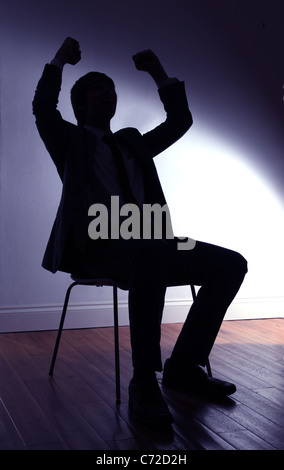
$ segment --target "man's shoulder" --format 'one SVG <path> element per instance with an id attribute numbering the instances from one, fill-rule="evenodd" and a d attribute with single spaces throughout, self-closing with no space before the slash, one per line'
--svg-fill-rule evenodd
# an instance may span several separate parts
<path id="1" fill-rule="evenodd" d="M 129 142 L 130 143 L 136 143 L 142 140 L 143 138 L 139 130 L 133 127 L 128 127 L 119 130 L 113 134 L 119 139 L 117 140 L 124 140 Z"/>
<path id="2" fill-rule="evenodd" d="M 117 136 L 123 136 L 138 137 L 140 136 L 141 138 L 141 134 L 138 129 L 137 129 L 133 127 L 127 127 L 119 130 L 114 133 Z"/>
<path id="3" fill-rule="evenodd" d="M 127 147 L 133 151 L 135 155 L 140 156 L 144 158 L 149 152 L 148 148 L 145 145 L 144 138 L 138 129 L 132 127 L 128 127 L 120 130 L 114 133 L 117 138 L 118 142 L 122 145 Z"/>

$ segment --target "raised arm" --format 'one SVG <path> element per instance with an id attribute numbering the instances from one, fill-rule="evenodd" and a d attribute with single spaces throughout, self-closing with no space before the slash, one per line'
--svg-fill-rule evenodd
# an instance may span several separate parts
<path id="1" fill-rule="evenodd" d="M 169 78 L 165 70 L 157 56 L 150 50 L 146 50 L 134 55 L 133 58 L 137 70 L 148 72 L 159 88 L 159 93 L 167 116 L 165 121 L 157 127 L 143 135 L 144 141 L 151 153 L 153 157 L 159 154 L 183 136 L 192 124 L 192 116 L 188 107 L 184 84 L 178 80 Z"/>
<path id="2" fill-rule="evenodd" d="M 40 135 L 46 147 L 56 166 L 60 176 L 62 178 L 64 170 L 64 165 L 66 152 L 65 145 L 68 139 L 68 129 L 73 125 L 63 120 L 62 116 L 57 109 L 58 99 L 61 87 L 62 77 L 62 69 L 67 64 L 75 65 L 81 59 L 81 54 L 78 41 L 68 37 L 63 43 L 56 53 L 54 58 L 50 63 L 45 66 L 43 73 L 38 83 L 33 102 L 33 113 L 36 118 L 36 124 Z"/>

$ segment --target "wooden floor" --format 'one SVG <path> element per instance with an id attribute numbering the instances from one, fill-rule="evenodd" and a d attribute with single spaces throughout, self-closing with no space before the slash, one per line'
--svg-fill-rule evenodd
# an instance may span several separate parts
<path id="1" fill-rule="evenodd" d="M 48 377 L 49 365 L 57 332 L 32 332 L 0 335 L 0 450 L 7 450 L 53 450 L 61 449 L 92 450 L 147 450 L 151 451 L 218 450 L 284 450 L 284 319 L 265 320 L 225 321 L 211 355 L 211 364 L 214 376 L 233 381 L 237 384 L 237 393 L 225 401 L 212 403 L 163 389 L 174 418 L 173 433 L 164 435 L 134 422 L 129 415 L 127 390 L 132 371 L 128 327 L 120 327 L 121 373 L 122 403 L 116 406 L 113 355 L 113 328 L 107 328 L 64 331 L 53 378 Z M 164 360 L 168 357 L 180 329 L 180 323 L 162 326 L 162 349 Z"/>

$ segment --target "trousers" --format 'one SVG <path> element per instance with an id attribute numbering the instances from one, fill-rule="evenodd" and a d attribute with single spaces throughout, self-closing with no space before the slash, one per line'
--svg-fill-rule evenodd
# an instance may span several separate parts
<path id="1" fill-rule="evenodd" d="M 96 266 L 96 271 L 105 273 L 109 277 L 128 282 L 129 288 L 129 317 L 133 367 L 145 370 L 161 371 L 162 367 L 160 342 L 161 336 L 161 325 L 167 287 L 173 285 L 188 285 L 193 284 L 199 287 L 196 300 L 192 304 L 173 349 L 171 359 L 181 366 L 186 366 L 194 364 L 205 366 L 224 317 L 229 306 L 238 292 L 247 271 L 247 262 L 242 255 L 229 249 L 198 241 L 193 250 L 177 250 L 177 244 L 178 238 L 167 240 L 145 240 L 141 239 L 119 240 L 101 240 L 105 243 L 102 252 L 107 253 L 101 260 L 99 255 L 94 262 Z"/>

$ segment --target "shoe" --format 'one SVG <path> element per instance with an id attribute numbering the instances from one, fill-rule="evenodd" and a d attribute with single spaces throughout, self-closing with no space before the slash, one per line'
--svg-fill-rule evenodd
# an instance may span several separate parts
<path id="1" fill-rule="evenodd" d="M 163 376 L 162 385 L 171 389 L 189 394 L 193 394 L 208 399 L 219 399 L 224 398 L 236 392 L 236 386 L 232 383 L 227 382 L 208 376 L 201 366 L 193 366 L 188 369 L 180 368 L 175 368 L 168 358 L 165 363 Z"/>
<path id="2" fill-rule="evenodd" d="M 134 418 L 148 426 L 162 428 L 170 426 L 173 420 L 172 416 L 165 401 L 164 400 L 160 389 L 156 379 L 149 381 L 140 381 L 134 382 L 132 378 L 129 385 L 129 410 Z"/>

